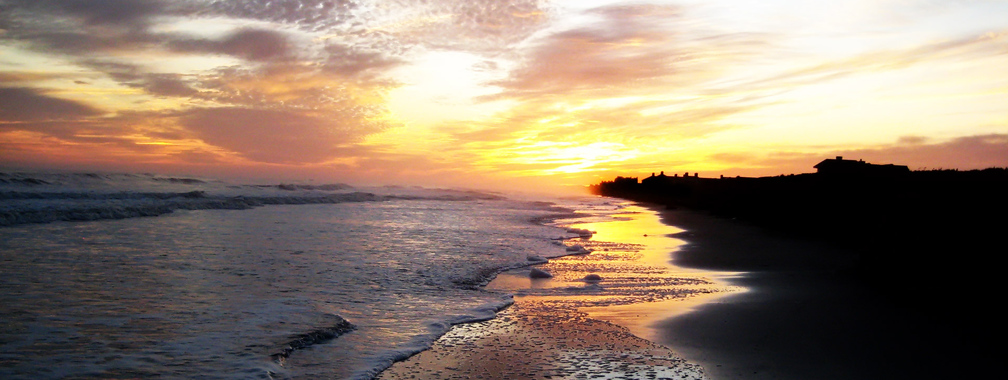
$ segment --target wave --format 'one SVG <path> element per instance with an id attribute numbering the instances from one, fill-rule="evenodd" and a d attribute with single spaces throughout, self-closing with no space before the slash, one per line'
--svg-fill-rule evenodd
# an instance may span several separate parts
<path id="1" fill-rule="evenodd" d="M 101 193 L 79 192 L 36 192 L 14 191 L 0 191 L 0 200 L 131 200 L 154 199 L 191 198 L 206 198 L 206 192 L 201 190 L 194 190 L 186 192 L 171 192 L 157 193 L 145 192 L 135 193 L 125 192 L 105 194 Z"/>
<path id="2" fill-rule="evenodd" d="M 72 193 L 1 193 L 0 200 L 19 200 L 28 202 L 11 202 L 0 210 L 0 226 L 9 226 L 67 221 L 89 221 L 159 216 L 171 213 L 177 210 L 239 210 L 268 205 L 332 204 L 350 202 L 375 202 L 389 200 L 389 197 L 363 192 L 300 196 L 211 196 L 201 191 L 182 193 L 128 193 L 106 194 Z"/>
<path id="3" fill-rule="evenodd" d="M 337 183 L 312 184 L 296 183 L 261 184 L 233 184 L 211 179 L 143 174 L 103 173 L 12 173 L 0 172 L 0 227 L 67 221 L 89 221 L 160 216 L 180 210 L 248 209 L 265 205 L 331 204 L 349 202 L 374 202 L 398 200 L 476 201 L 506 199 L 498 194 L 468 190 L 386 187 L 365 191 L 358 190 L 349 185 Z"/>
<path id="4" fill-rule="evenodd" d="M 0 185 L 22 185 L 33 186 L 56 185 L 76 186 L 102 184 L 112 184 L 126 182 L 146 181 L 188 185 L 209 183 L 213 180 L 184 177 L 165 176 L 147 173 L 143 174 L 117 173 L 96 173 L 92 172 L 82 173 L 77 172 L 59 173 L 33 172 L 0 172 Z"/>
<path id="5" fill-rule="evenodd" d="M 462 314 L 452 316 L 442 321 L 428 324 L 426 333 L 418 334 L 408 343 L 393 350 L 389 350 L 371 359 L 370 367 L 356 372 L 349 378 L 356 380 L 367 380 L 374 379 L 380 373 L 397 362 L 404 361 L 417 354 L 430 348 L 436 340 L 448 332 L 453 326 L 461 324 L 482 322 L 495 318 L 497 313 L 513 304 L 515 299 L 510 295 L 501 297 L 499 301 L 487 304 L 481 307 L 472 309 Z"/>
<path id="6" fill-rule="evenodd" d="M 343 184 L 325 184 L 321 185 L 301 184 L 286 184 L 282 183 L 277 185 L 254 185 L 258 187 L 274 188 L 287 191 L 310 190 L 333 191 L 342 190 L 351 188 L 351 186 Z"/>
<path id="7" fill-rule="evenodd" d="M 316 329 L 305 333 L 292 336 L 290 341 L 285 343 L 280 350 L 270 356 L 282 365 L 292 352 L 332 340 L 346 333 L 355 330 L 356 326 L 340 316 L 334 314 L 329 316 L 335 320 L 332 325 Z"/>

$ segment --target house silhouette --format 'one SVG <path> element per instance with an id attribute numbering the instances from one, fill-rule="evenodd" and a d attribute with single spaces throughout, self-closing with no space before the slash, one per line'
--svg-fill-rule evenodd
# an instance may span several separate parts
<path id="1" fill-rule="evenodd" d="M 830 176 L 847 177 L 888 177 L 904 175 L 910 173 L 909 167 L 902 165 L 887 164 L 881 165 L 868 163 L 862 160 L 846 160 L 841 156 L 836 156 L 836 159 L 826 159 L 813 166 L 817 170 L 817 174 Z"/>

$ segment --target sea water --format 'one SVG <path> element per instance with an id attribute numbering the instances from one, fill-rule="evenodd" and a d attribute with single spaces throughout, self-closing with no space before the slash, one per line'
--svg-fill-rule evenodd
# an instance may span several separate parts
<path id="1" fill-rule="evenodd" d="M 487 319 L 512 302 L 511 295 L 481 288 L 498 272 L 569 253 L 559 241 L 580 234 L 565 230 L 558 218 L 613 208 L 606 199 L 535 202 L 482 192 L 392 187 L 364 189 L 338 184 L 234 184 L 205 179 L 123 174 L 75 173 L 0 173 L 0 378 L 141 378 L 146 377 L 224 379 L 273 378 L 369 378 L 393 363 L 426 348 L 454 324 Z"/>

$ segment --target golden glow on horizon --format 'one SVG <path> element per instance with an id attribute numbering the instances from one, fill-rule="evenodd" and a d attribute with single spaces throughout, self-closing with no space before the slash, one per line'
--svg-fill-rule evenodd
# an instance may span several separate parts
<path id="1" fill-rule="evenodd" d="M 516 147 L 512 161 L 515 163 L 532 165 L 545 163 L 553 165 L 561 165 L 556 167 L 550 167 L 541 171 L 544 176 L 557 173 L 574 173 L 588 171 L 601 164 L 631 160 L 636 157 L 636 153 L 620 144 L 600 142 L 584 145 L 577 143 L 540 142 L 529 145 Z"/>

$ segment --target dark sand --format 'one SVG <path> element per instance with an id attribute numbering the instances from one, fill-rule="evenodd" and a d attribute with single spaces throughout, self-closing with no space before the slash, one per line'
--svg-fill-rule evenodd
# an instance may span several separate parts
<path id="1" fill-rule="evenodd" d="M 947 319 L 943 295 L 935 294 L 933 306 L 906 308 L 898 301 L 899 294 L 883 294 L 863 283 L 852 270 L 854 255 L 817 243 L 770 235 L 757 228 L 689 211 L 672 210 L 663 212 L 663 222 L 688 230 L 676 236 L 688 242 L 674 257 L 676 265 L 717 270 L 746 271 L 746 275 L 731 281 L 752 291 L 718 299 L 692 312 L 661 323 L 662 335 L 656 342 L 667 346 L 690 361 L 702 365 L 711 379 L 944 379 L 987 378 L 999 366 L 989 347 L 980 347 L 962 333 L 962 325 L 969 318 Z M 947 281 L 950 289 L 957 287 L 955 276 L 935 275 L 934 281 Z M 961 315 L 990 312 L 982 310 L 958 310 Z M 963 288 L 958 293 L 968 294 L 971 289 Z M 977 308 L 987 308 L 990 304 L 977 304 Z"/>

